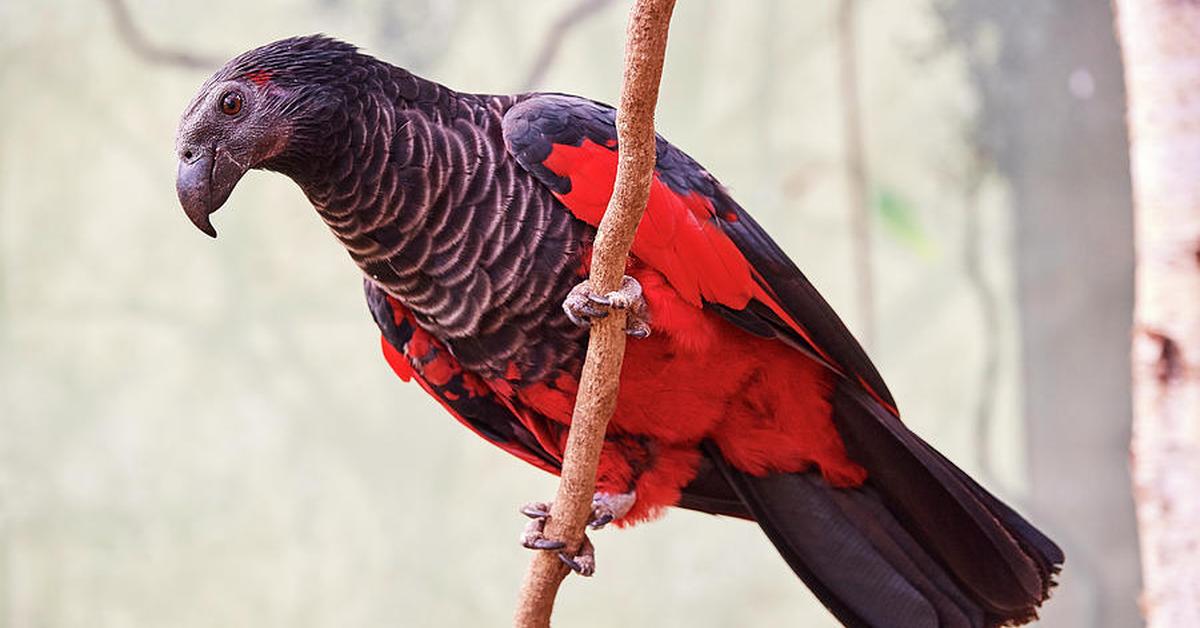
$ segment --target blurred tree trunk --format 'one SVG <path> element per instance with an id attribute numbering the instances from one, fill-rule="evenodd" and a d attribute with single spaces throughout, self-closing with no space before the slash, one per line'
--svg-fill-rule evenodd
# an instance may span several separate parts
<path id="1" fill-rule="evenodd" d="M 1200 114 L 1200 3 L 1118 0 L 1118 26 L 1125 62 L 1135 206 L 1136 283 L 1137 287 L 1133 341 L 1134 424 L 1133 455 L 1135 493 L 1141 540 L 1144 587 L 1143 609 L 1150 627 L 1200 626 Z"/>
<path id="2" fill-rule="evenodd" d="M 1030 494 L 1027 513 L 1062 543 L 1068 557 L 1059 588 L 1042 613 L 1045 625 L 1057 628 L 1129 628 L 1141 624 L 1137 600 L 1139 576 L 1134 509 L 1127 465 L 1131 418 L 1129 344 L 1133 295 L 1132 211 L 1120 52 L 1114 35 L 1112 5 L 1099 0 L 944 0 L 943 11 L 950 37 L 967 54 L 979 104 L 975 141 L 983 157 L 1008 184 L 1013 217 L 1012 253 L 1016 268 L 1023 396 Z"/>

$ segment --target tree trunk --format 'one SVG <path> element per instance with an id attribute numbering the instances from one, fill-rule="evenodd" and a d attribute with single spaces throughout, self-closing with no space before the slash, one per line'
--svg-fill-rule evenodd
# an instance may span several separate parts
<path id="1" fill-rule="evenodd" d="M 1118 0 L 1118 28 L 1125 61 L 1135 205 L 1136 294 L 1133 339 L 1134 428 L 1133 447 L 1134 488 L 1141 541 L 1144 586 L 1143 607 L 1150 628 L 1200 626 L 1200 3 L 1184 0 Z"/>

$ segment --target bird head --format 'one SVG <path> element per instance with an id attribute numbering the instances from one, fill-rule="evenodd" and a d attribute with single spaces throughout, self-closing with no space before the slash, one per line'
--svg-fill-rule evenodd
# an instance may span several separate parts
<path id="1" fill-rule="evenodd" d="M 281 40 L 247 52 L 231 60 L 204 83 L 183 114 L 176 137 L 178 166 L 176 186 L 179 200 L 188 218 L 203 232 L 213 237 L 217 236 L 209 216 L 222 206 L 247 170 L 255 168 L 272 169 L 291 174 L 313 159 L 324 138 L 320 131 L 346 97 L 338 79 L 362 57 L 354 46 L 321 35 Z"/>

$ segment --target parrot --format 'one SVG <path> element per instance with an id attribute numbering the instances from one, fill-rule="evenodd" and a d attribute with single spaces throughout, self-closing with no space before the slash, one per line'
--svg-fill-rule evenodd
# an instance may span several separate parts
<path id="1" fill-rule="evenodd" d="M 204 82 L 181 116 L 176 139 L 178 200 L 192 224 L 216 238 L 211 218 L 250 169 L 278 172 L 294 181 L 361 271 L 368 310 L 380 330 L 383 357 L 400 379 L 417 383 L 462 425 L 510 454 L 552 474 L 560 472 L 591 323 L 620 309 L 626 312 L 628 336 L 616 405 L 602 448 L 590 527 L 651 521 L 673 507 L 755 522 L 813 595 L 844 625 L 898 628 L 1002 626 L 1031 622 L 1054 586 L 1065 555 L 1051 539 L 906 427 L 878 370 L 832 308 L 790 258 L 711 173 L 659 135 L 647 208 L 634 237 L 620 290 L 599 294 L 588 283 L 592 244 L 614 186 L 618 149 L 614 108 L 589 99 L 561 93 L 482 94 L 454 91 L 322 34 L 279 40 L 236 56 Z M 520 537 L 533 550 L 554 551 L 574 570 L 588 576 L 595 567 L 590 540 L 574 557 L 542 533 L 550 506 L 534 502 L 521 510 L 531 518 Z"/>

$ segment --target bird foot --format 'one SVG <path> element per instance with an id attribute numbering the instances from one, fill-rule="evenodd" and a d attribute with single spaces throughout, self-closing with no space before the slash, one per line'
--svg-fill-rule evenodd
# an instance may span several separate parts
<path id="1" fill-rule="evenodd" d="M 557 557 L 573 571 L 582 576 L 589 577 L 595 573 L 595 549 L 589 538 L 584 533 L 579 551 L 572 556 L 563 551 L 566 547 L 566 542 L 549 539 L 544 536 L 545 526 L 550 516 L 551 504 L 546 502 L 533 502 L 521 507 L 521 513 L 531 519 L 523 529 L 520 539 L 521 545 L 529 549 L 552 551 L 557 551 Z M 599 530 L 612 521 L 627 514 L 636 500 L 636 493 L 632 491 L 628 493 L 614 493 L 598 492 L 593 495 L 592 509 L 587 526 L 593 530 Z"/>
<path id="2" fill-rule="evenodd" d="M 581 327 L 590 327 L 592 321 L 606 317 L 611 309 L 626 310 L 626 334 L 636 338 L 646 338 L 650 333 L 649 314 L 640 283 L 632 277 L 625 275 L 619 290 L 600 295 L 592 290 L 589 281 L 585 280 L 574 287 L 563 302 L 563 308 L 569 319 L 575 324 Z"/>

